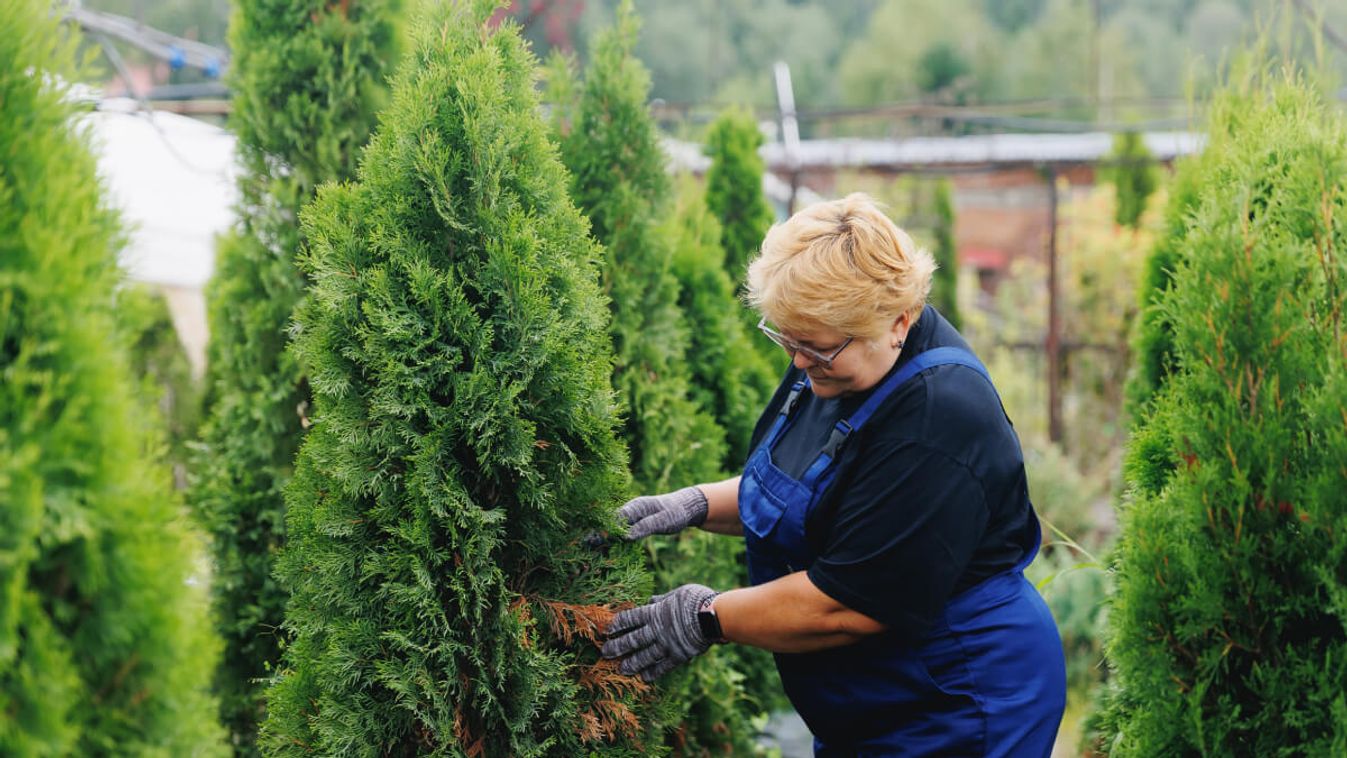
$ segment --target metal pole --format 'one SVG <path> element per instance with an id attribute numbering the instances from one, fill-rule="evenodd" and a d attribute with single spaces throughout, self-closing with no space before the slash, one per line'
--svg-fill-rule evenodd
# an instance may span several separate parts
<path id="1" fill-rule="evenodd" d="M 1046 343 L 1048 382 L 1048 413 L 1050 442 L 1060 443 L 1063 437 L 1061 384 L 1062 372 L 1062 354 L 1059 300 L 1057 232 L 1059 203 L 1056 170 L 1050 166 L 1044 171 L 1048 186 L 1049 204 L 1048 265 L 1048 317 Z"/>
<path id="2" fill-rule="evenodd" d="M 788 202 L 787 215 L 794 215 L 799 181 L 800 152 L 800 138 L 789 65 L 784 61 L 777 61 L 774 65 L 774 71 L 782 130 L 782 138 L 788 165 L 791 191 Z"/>

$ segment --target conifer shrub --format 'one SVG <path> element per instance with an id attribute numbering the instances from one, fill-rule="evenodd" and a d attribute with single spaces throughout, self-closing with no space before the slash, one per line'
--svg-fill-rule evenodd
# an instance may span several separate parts
<path id="1" fill-rule="evenodd" d="M 1110 158 L 1116 163 L 1107 172 L 1107 177 L 1115 187 L 1116 206 L 1114 219 L 1119 226 L 1138 228 L 1150 197 L 1157 187 L 1158 181 L 1152 156 L 1140 132 L 1126 131 L 1115 135 L 1113 148 Z"/>
<path id="2" fill-rule="evenodd" d="M 676 259 L 678 245 L 687 239 L 678 219 L 654 121 L 646 108 L 650 77 L 633 52 L 639 23 L 629 3 L 622 5 L 614 26 L 599 35 L 582 82 L 550 87 L 553 92 L 573 91 L 577 99 L 559 109 L 570 117 L 560 138 L 562 156 L 572 175 L 572 195 L 591 220 L 596 239 L 604 246 L 602 282 L 612 301 L 612 335 L 616 358 L 614 382 L 626 411 L 625 438 L 632 452 L 632 469 L 638 493 L 656 493 L 726 478 L 727 437 L 714 414 L 716 394 L 694 380 L 694 372 L 727 368 L 723 364 L 701 365 L 706 358 L 695 351 L 679 297 L 715 298 L 724 290 L 680 293 Z M 751 750 L 749 716 L 760 711 L 767 698 L 780 696 L 779 680 L 770 691 L 746 693 L 740 684 L 749 668 L 756 672 L 749 681 L 764 683 L 776 678 L 771 659 L 748 648 L 716 649 L 660 680 L 673 710 L 669 743 L 679 755 L 740 754 Z M 660 593 L 692 581 L 726 589 L 746 584 L 741 541 L 692 529 L 673 537 L 645 540 Z M 751 364 L 740 364 L 734 376 L 716 377 L 717 382 L 750 378 L 737 371 Z M 716 304 L 721 309 L 736 307 L 732 299 Z M 752 385 L 740 385 L 731 392 L 752 391 Z"/>
<path id="3" fill-rule="evenodd" d="M 212 536 L 216 570 L 214 608 L 227 649 L 216 679 L 224 719 L 239 751 L 250 754 L 263 707 L 263 680 L 279 657 L 284 596 L 272 576 L 276 550 L 284 539 L 284 489 L 308 419 L 310 394 L 301 366 L 284 350 L 293 311 L 306 286 L 294 260 L 302 242 L 298 214 L 321 182 L 353 176 L 359 148 L 368 139 L 378 107 L 387 99 L 384 79 L 396 51 L 400 0 L 363 0 L 334 3 L 327 0 L 241 0 L 234 5 L 230 29 L 234 107 L 231 117 L 241 159 L 239 223 L 219 244 L 215 273 L 207 292 L 211 338 L 208 347 L 208 415 L 190 499 Z"/>
<path id="4" fill-rule="evenodd" d="M 650 76 L 633 54 L 638 22 L 629 8 L 620 14 L 616 25 L 599 36 L 573 108 L 574 120 L 560 140 L 562 157 L 572 176 L 572 197 L 591 222 L 593 235 L 603 246 L 602 283 L 612 309 L 611 333 L 616 357 L 614 384 L 626 408 L 625 438 L 629 444 L 636 488 L 653 494 L 719 477 L 726 437 L 711 414 L 690 398 L 690 369 L 685 362 L 690 338 L 679 307 L 679 283 L 673 272 L 673 251 L 670 237 L 660 225 L 672 210 L 672 191 L 654 122 L 645 108 Z"/>
<path id="5" fill-rule="evenodd" d="M 1139 313 L 1133 339 L 1133 351 L 1136 356 L 1135 365 L 1127 387 L 1127 403 L 1129 414 L 1137 421 L 1144 415 L 1147 403 L 1158 390 L 1172 369 L 1175 358 L 1172 340 L 1172 329 L 1158 304 L 1163 294 L 1169 287 L 1183 247 L 1183 241 L 1189 225 L 1189 216 L 1194 211 L 1205 176 L 1205 166 L 1218 158 L 1206 151 L 1181 159 L 1169 187 L 1168 199 L 1164 206 L 1163 230 L 1147 258 L 1138 288 Z"/>
<path id="6" fill-rule="evenodd" d="M 61 29 L 48 3 L 26 0 L 0 5 L 0 252 L 0 564 L 0 754 L 8 756 L 83 755 L 222 755 L 223 737 L 209 690 L 209 674 L 220 647 L 207 622 L 207 598 L 193 570 L 201 548 L 173 491 L 169 470 L 155 458 L 162 441 L 150 415 L 143 413 L 113 307 L 117 249 L 124 241 L 117 217 L 104 202 L 86 129 L 74 122 L 76 104 L 64 82 L 73 80 L 76 37 Z"/>
<path id="7" fill-rule="evenodd" d="M 705 148 L 712 161 L 706 176 L 706 203 L 721 225 L 726 269 L 732 280 L 742 287 L 745 280 L 748 263 L 755 257 L 767 232 L 774 220 L 774 213 L 762 190 L 762 181 L 766 168 L 757 151 L 763 145 L 763 138 L 751 111 L 745 108 L 730 108 L 723 112 L 711 126 L 707 134 Z"/>
<path id="8" fill-rule="evenodd" d="M 718 223 L 708 210 L 697 182 L 685 175 L 676 187 L 676 203 L 665 224 L 673 249 L 673 272 L 679 284 L 679 305 L 690 332 L 686 361 L 690 370 L 693 396 L 701 407 L 712 410 L 728 441 L 724 469 L 730 472 L 741 470 L 749 454 L 748 445 L 755 425 L 778 381 L 777 371 L 755 350 L 740 313 L 744 307 L 736 298 L 734 284 L 725 271 Z"/>
<path id="9" fill-rule="evenodd" d="M 757 151 L 764 141 L 751 110 L 736 107 L 723 111 L 707 132 L 705 149 L 712 162 L 706 174 L 706 204 L 721 226 L 726 270 L 735 286 L 736 295 L 742 302 L 746 291 L 747 264 L 758 254 L 765 235 L 775 220 L 775 214 L 761 187 L 766 166 Z M 750 344 L 779 377 L 786 367 L 785 356 L 776 345 L 757 334 L 758 313 L 745 305 L 741 311 L 741 318 L 749 332 Z"/>
<path id="10" fill-rule="evenodd" d="M 932 233 L 934 240 L 933 253 L 937 266 L 929 300 L 957 330 L 962 321 L 958 305 L 958 269 L 957 247 L 954 237 L 955 214 L 951 183 L 946 178 L 935 182 L 933 202 L 934 218 Z"/>
<path id="11" fill-rule="evenodd" d="M 185 350 L 172 321 L 166 298 L 147 285 L 129 285 L 117 289 L 115 310 L 121 329 L 129 343 L 131 374 L 140 380 L 145 398 L 152 410 L 157 413 L 162 426 L 165 440 L 164 458 L 171 465 L 176 488 L 185 486 L 189 453 L 188 446 L 195 438 L 200 416 L 200 392 Z"/>
<path id="12" fill-rule="evenodd" d="M 418 22 L 419 44 L 394 79 L 392 100 L 362 158 L 356 182 L 324 187 L 302 216 L 309 249 L 301 264 L 315 284 L 296 315 L 294 350 L 308 368 L 317 410 L 287 490 L 287 539 L 277 570 L 291 594 L 285 619 L 292 640 L 270 693 L 261 739 L 268 754 L 550 756 L 659 754 L 663 704 L 658 692 L 598 657 L 599 638 L 616 609 L 647 599 L 652 588 L 638 548 L 618 542 L 604 549 L 590 535 L 617 529 L 613 514 L 631 490 L 610 377 L 613 367 L 606 308 L 595 268 L 601 253 L 566 193 L 567 178 L 539 115 L 533 58 L 512 21 L 492 32 L 490 2 L 439 4 Z"/>
<path id="13" fill-rule="evenodd" d="M 1196 181 L 1170 284 L 1157 303 L 1172 331 L 1175 360 L 1136 433 L 1150 446 L 1148 456 L 1131 456 L 1125 472 L 1133 493 L 1123 512 L 1107 651 L 1115 676 L 1097 723 L 1097 748 L 1110 755 L 1337 755 L 1347 749 L 1347 594 L 1342 590 L 1347 576 L 1347 415 L 1343 411 L 1347 349 L 1343 328 L 1347 205 L 1347 121 L 1294 73 L 1251 75 L 1216 98 L 1206 155 Z"/>

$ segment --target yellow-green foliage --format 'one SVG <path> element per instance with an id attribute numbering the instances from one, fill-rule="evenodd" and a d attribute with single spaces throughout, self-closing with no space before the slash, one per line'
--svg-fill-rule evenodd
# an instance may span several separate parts
<path id="1" fill-rule="evenodd" d="M 1172 332 L 1173 363 L 1135 432 L 1137 448 L 1125 471 L 1133 494 L 1123 513 L 1108 650 L 1115 681 L 1098 722 L 1098 748 L 1111 755 L 1343 755 L 1347 750 L 1347 499 L 1347 417 L 1342 410 L 1347 391 L 1347 339 L 1342 321 L 1347 302 L 1347 119 L 1294 74 L 1257 72 L 1224 91 L 1213 104 L 1207 143 L 1181 232 L 1170 286 L 1159 294 L 1156 305 Z"/>
<path id="2" fill-rule="evenodd" d="M 704 365 L 696 349 L 724 335 L 719 333 L 690 334 L 689 326 L 709 326 L 701 311 L 689 321 L 680 305 L 685 299 L 726 297 L 714 288 L 680 294 L 679 246 L 706 243 L 688 238 L 676 212 L 654 121 L 647 111 L 648 75 L 634 54 L 638 22 L 628 3 L 622 6 L 615 26 L 598 36 L 591 62 L 578 86 L 558 87 L 563 72 L 553 71 L 552 93 L 575 92 L 577 101 L 558 105 L 570 118 L 560 139 L 563 159 L 572 173 L 573 196 L 591 220 L 596 239 L 604 246 L 602 282 L 612 301 L 611 333 L 616 356 L 614 383 L 628 413 L 625 428 L 636 486 L 645 494 L 724 479 L 727 460 L 726 432 L 714 414 L 721 394 L 696 381 L 697 372 L 724 368 L 723 364 Z M 674 711 L 668 742 L 681 754 L 742 753 L 752 748 L 747 716 L 759 708 L 743 696 L 739 651 L 717 650 L 672 673 L 660 682 Z M 646 540 L 661 592 L 691 581 L 727 589 L 744 583 L 736 556 L 742 552 L 742 541 L 691 530 L 675 537 Z M 749 399 L 735 408 L 741 431 Z M 755 391 L 752 384 L 736 386 L 735 394 Z M 720 309 L 734 308 L 732 300 L 721 303 Z"/>
<path id="3" fill-rule="evenodd" d="M 21 0 L 0 4 L 0 218 L 0 532 L 0 754 L 8 756 L 121 755 L 185 756 L 223 754 L 223 740 L 208 687 L 219 644 L 211 634 L 199 565 L 199 544 L 184 518 L 167 469 L 156 457 L 162 441 L 152 415 L 143 409 L 113 309 L 117 250 L 123 242 L 118 221 L 103 200 L 85 130 L 74 122 L 77 106 L 65 84 L 73 74 L 73 39 L 62 32 L 48 2 Z"/>
<path id="4" fill-rule="evenodd" d="M 292 639 L 269 697 L 261 741 L 275 755 L 626 756 L 662 754 L 660 694 L 598 657 L 598 642 L 617 605 L 646 600 L 652 587 L 637 547 L 621 543 L 599 550 L 584 538 L 596 531 L 616 531 L 614 512 L 631 490 L 613 393 L 607 311 L 595 268 L 600 253 L 566 191 L 567 178 L 539 115 L 533 59 L 514 24 L 490 30 L 493 1 L 439 5 L 418 22 L 419 42 L 394 80 L 393 97 L 351 183 L 326 186 L 302 215 L 309 253 L 301 263 L 315 284 L 297 313 L 296 353 L 308 368 L 317 409 L 287 490 L 287 539 L 277 570 L 291 593 L 285 620 Z"/>
<path id="5" fill-rule="evenodd" d="M 211 340 L 208 347 L 208 414 L 189 499 L 212 535 L 215 561 L 214 608 L 227 649 L 216 679 L 225 721 L 240 752 L 251 753 L 258 721 L 263 715 L 261 679 L 270 675 L 280 653 L 284 595 L 273 578 L 275 552 L 284 539 L 283 487 L 292 474 L 293 459 L 302 437 L 310 398 L 302 368 L 285 349 L 293 312 L 306 284 L 294 262 L 302 241 L 298 218 L 301 207 L 323 181 L 348 179 L 354 174 L 358 149 L 366 142 L 386 93 L 384 79 L 393 62 L 401 0 L 236 0 L 230 25 L 232 114 L 242 164 L 238 226 L 222 239 L 208 295 Z"/>
<path id="6" fill-rule="evenodd" d="M 778 372 L 755 350 L 754 337 L 763 338 L 755 329 L 751 334 L 743 323 L 746 306 L 735 297 L 734 285 L 724 268 L 724 253 L 720 243 L 720 226 L 706 207 L 701 189 L 691 177 L 685 177 L 678 183 L 676 205 L 664 225 L 673 247 L 673 272 L 679 283 L 679 304 L 690 332 L 686 361 L 691 371 L 692 394 L 702 407 L 712 410 L 728 441 L 725 470 L 739 472 L 746 461 L 752 430 L 779 380 Z"/>

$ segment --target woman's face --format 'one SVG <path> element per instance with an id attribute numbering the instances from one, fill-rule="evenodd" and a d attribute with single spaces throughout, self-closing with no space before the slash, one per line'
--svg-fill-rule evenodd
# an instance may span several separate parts
<path id="1" fill-rule="evenodd" d="M 856 338 L 836 355 L 830 368 L 812 359 L 802 351 L 795 352 L 792 358 L 793 364 L 808 374 L 813 393 L 820 398 L 829 398 L 867 390 L 875 386 L 893 366 L 902 350 L 898 346 L 907 336 L 910 319 L 906 314 L 896 319 L 889 330 L 878 338 Z M 785 336 L 824 355 L 831 355 L 848 340 L 848 335 L 827 327 L 818 327 L 808 331 L 784 332 Z"/>

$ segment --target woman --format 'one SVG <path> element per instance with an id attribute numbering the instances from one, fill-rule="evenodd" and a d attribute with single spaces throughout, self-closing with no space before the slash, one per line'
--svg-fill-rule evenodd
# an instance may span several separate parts
<path id="1" fill-rule="evenodd" d="M 935 264 L 863 194 L 813 205 L 770 231 L 748 273 L 750 300 L 763 316 L 760 329 L 792 357 L 792 365 L 758 424 L 742 476 L 630 501 L 621 510 L 631 539 L 693 527 L 745 537 L 751 587 L 720 592 L 687 584 L 615 617 L 603 655 L 621 659 L 621 671 L 651 680 L 720 642 L 749 644 L 773 651 L 788 696 L 815 736 L 816 755 L 1048 756 L 1065 703 L 1064 656 L 1053 618 L 1022 572 L 1038 551 L 1040 528 L 1028 496 L 1020 444 L 989 377 L 958 332 L 925 302 Z"/>

